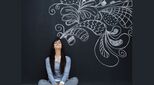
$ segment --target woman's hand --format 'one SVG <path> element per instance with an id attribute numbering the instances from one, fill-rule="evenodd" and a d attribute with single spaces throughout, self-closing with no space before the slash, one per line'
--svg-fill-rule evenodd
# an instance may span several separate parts
<path id="1" fill-rule="evenodd" d="M 63 85 L 65 84 L 59 83 L 59 85 Z"/>

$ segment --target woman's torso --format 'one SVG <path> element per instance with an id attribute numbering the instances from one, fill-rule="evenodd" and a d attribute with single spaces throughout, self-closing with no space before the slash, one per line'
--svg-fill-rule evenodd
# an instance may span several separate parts
<path id="1" fill-rule="evenodd" d="M 63 75 L 62 73 L 61 75 L 60 66 L 60 61 L 55 61 L 54 66 L 55 75 L 54 73 L 53 76 L 56 82 L 58 82 L 62 79 Z M 66 60 L 66 63 L 70 62 L 69 59 L 70 59 L 69 56 L 65 56 Z M 50 63 L 50 58 L 48 57 L 47 56 L 48 60 L 49 65 Z M 47 67 L 51 69 L 53 68 L 49 67 Z M 67 68 L 66 66 L 64 69 Z"/>

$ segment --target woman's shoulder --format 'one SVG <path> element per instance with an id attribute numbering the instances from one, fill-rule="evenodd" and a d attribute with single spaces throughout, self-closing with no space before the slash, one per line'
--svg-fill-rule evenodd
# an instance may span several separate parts
<path id="1" fill-rule="evenodd" d="M 49 57 L 48 55 L 45 59 L 45 61 L 49 61 Z"/>
<path id="2" fill-rule="evenodd" d="M 71 58 L 69 56 L 65 56 L 67 61 L 71 61 Z"/>

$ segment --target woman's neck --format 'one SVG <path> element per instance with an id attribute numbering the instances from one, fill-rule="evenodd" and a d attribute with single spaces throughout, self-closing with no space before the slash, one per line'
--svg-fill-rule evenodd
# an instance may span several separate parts
<path id="1" fill-rule="evenodd" d="M 57 49 L 56 51 L 55 49 L 55 56 L 61 56 L 61 50 Z"/>
<path id="2" fill-rule="evenodd" d="M 60 62 L 61 58 L 61 50 L 57 49 L 59 50 L 55 50 L 55 61 Z"/>

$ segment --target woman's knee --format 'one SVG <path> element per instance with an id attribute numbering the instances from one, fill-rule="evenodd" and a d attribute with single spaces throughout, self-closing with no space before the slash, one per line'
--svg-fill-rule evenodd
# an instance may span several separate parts
<path id="1" fill-rule="evenodd" d="M 79 81 L 77 77 L 72 77 L 71 79 L 74 81 L 78 82 Z"/>
<path id="2" fill-rule="evenodd" d="M 77 77 L 73 77 L 68 80 L 66 85 L 77 85 L 79 80 L 78 79 Z"/>
<path id="3" fill-rule="evenodd" d="M 40 79 L 38 82 L 38 85 L 51 85 L 48 81 L 44 79 Z"/>

